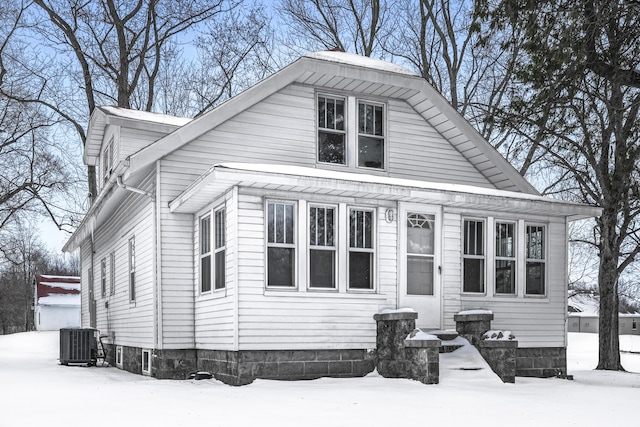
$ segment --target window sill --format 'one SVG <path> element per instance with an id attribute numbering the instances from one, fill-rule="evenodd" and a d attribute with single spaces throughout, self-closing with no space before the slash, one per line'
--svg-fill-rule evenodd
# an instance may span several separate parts
<path id="1" fill-rule="evenodd" d="M 281 297 L 320 298 L 327 298 L 331 299 L 342 298 L 355 298 L 375 300 L 386 300 L 388 296 L 376 293 L 374 291 L 364 292 L 357 292 L 349 291 L 345 292 L 331 291 L 316 291 L 316 290 L 304 292 L 291 292 L 296 290 L 276 289 L 271 288 L 264 291 L 264 296 L 271 297 Z"/>
<path id="2" fill-rule="evenodd" d="M 548 296 L 511 295 L 501 294 L 493 295 L 491 296 L 483 294 L 475 294 L 463 293 L 461 295 L 461 299 L 467 301 L 488 302 L 528 302 L 547 303 L 550 301 Z"/>

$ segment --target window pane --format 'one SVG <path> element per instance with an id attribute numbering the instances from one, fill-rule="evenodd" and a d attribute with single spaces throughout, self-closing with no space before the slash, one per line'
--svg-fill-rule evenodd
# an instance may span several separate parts
<path id="1" fill-rule="evenodd" d="M 544 248 L 544 226 L 527 226 L 526 239 L 526 257 L 529 259 L 545 259 Z"/>
<path id="2" fill-rule="evenodd" d="M 484 259 L 471 259 L 465 258 L 463 263 L 464 275 L 463 292 L 473 292 L 484 293 Z"/>
<path id="3" fill-rule="evenodd" d="M 372 222 L 373 212 L 354 209 L 350 210 L 350 247 L 355 248 L 372 248 Z"/>
<path id="4" fill-rule="evenodd" d="M 318 127 L 321 128 L 339 130 L 344 130 L 344 99 L 321 96 L 318 96 Z"/>
<path id="5" fill-rule="evenodd" d="M 310 286 L 316 288 L 335 288 L 335 251 L 331 250 L 310 250 Z"/>
<path id="6" fill-rule="evenodd" d="M 407 256 L 407 293 L 410 295 L 434 295 L 433 286 L 434 273 L 433 268 L 433 258 L 429 257 Z"/>
<path id="7" fill-rule="evenodd" d="M 200 249 L 201 247 L 200 253 L 203 254 L 209 253 L 211 249 L 210 246 L 210 217 L 208 216 L 201 219 L 200 226 Z"/>
<path id="8" fill-rule="evenodd" d="M 358 143 L 358 166 L 373 168 L 384 168 L 384 139 L 380 138 L 375 138 L 364 136 L 359 136 Z"/>
<path id="9" fill-rule="evenodd" d="M 211 290 L 211 256 L 209 255 L 201 258 L 200 262 L 201 262 L 200 274 L 201 286 L 201 292 L 207 292 Z"/>
<path id="10" fill-rule="evenodd" d="M 318 161 L 326 163 L 345 164 L 345 134 L 319 131 L 318 136 Z"/>
<path id="11" fill-rule="evenodd" d="M 295 249 L 291 248 L 269 247 L 268 250 L 268 286 L 279 286 L 294 287 L 294 271 Z"/>
<path id="12" fill-rule="evenodd" d="M 503 257 L 514 257 L 514 246 L 515 224 L 511 223 L 496 223 L 496 256 Z"/>
<path id="13" fill-rule="evenodd" d="M 414 254 L 425 254 L 434 255 L 434 236 L 433 232 L 435 219 L 434 215 L 414 214 L 409 214 L 407 218 L 407 253 Z"/>
<path id="14" fill-rule="evenodd" d="M 545 285 L 544 281 L 545 275 L 545 263 L 527 262 L 526 269 L 526 293 L 530 295 L 545 295 Z"/>
<path id="15" fill-rule="evenodd" d="M 372 258 L 373 254 L 365 252 L 349 252 L 349 287 L 359 289 L 372 289 Z"/>
<path id="16" fill-rule="evenodd" d="M 515 261 L 507 260 L 496 260 L 496 270 L 495 274 L 496 286 L 496 293 L 507 294 L 515 294 Z"/>
<path id="17" fill-rule="evenodd" d="M 216 229 L 215 242 L 216 240 L 215 249 L 220 248 L 225 246 L 225 209 L 217 210 L 215 216 Z"/>
<path id="18" fill-rule="evenodd" d="M 333 246 L 334 212 L 334 208 L 316 207 L 311 206 L 310 209 L 309 222 L 310 220 L 310 228 L 309 232 L 310 238 L 310 246 Z"/>
<path id="19" fill-rule="evenodd" d="M 215 289 L 221 289 L 225 287 L 226 268 L 225 261 L 225 250 L 221 250 L 215 254 Z"/>
<path id="20" fill-rule="evenodd" d="M 483 228 L 484 224 L 482 221 L 466 220 L 464 222 L 464 255 L 484 255 Z"/>

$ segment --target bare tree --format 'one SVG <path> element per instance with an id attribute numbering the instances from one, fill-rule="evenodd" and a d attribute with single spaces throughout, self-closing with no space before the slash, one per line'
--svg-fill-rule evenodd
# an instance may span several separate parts
<path id="1" fill-rule="evenodd" d="M 51 143 L 50 137 L 51 126 L 55 124 L 42 110 L 38 105 L 17 101 L 24 96 L 23 76 L 12 72 L 25 58 L 23 54 L 23 45 L 15 42 L 14 35 L 21 29 L 22 19 L 25 9 L 19 5 L 1 5 L 0 10 L 0 89 L 0 239 L 2 236 L 1 231 L 22 217 L 32 214 L 44 214 L 52 219 L 61 230 L 70 226 L 70 217 L 54 203 L 59 195 L 68 189 L 72 180 L 58 153 L 60 148 Z"/>
<path id="2" fill-rule="evenodd" d="M 336 49 L 341 51 L 350 52 L 365 56 L 380 56 L 382 53 L 379 47 L 380 38 L 385 38 L 390 31 L 389 25 L 392 12 L 392 2 L 384 0 L 280 0 L 279 11 L 283 23 L 288 29 L 285 43 L 298 54 L 311 50 L 329 50 Z"/>
<path id="3" fill-rule="evenodd" d="M 181 2 L 162 0 L 104 0 L 80 2 L 61 0 L 34 0 L 34 7 L 30 9 L 30 28 L 38 32 L 24 35 L 41 43 L 34 47 L 34 52 L 47 66 L 39 72 L 31 70 L 33 60 L 24 64 L 24 73 L 31 71 L 27 92 L 19 100 L 44 105 L 59 118 L 71 124 L 84 145 L 86 120 L 97 105 L 108 104 L 151 111 L 156 100 L 157 78 L 163 64 L 163 56 L 172 47 L 171 42 L 187 35 L 205 21 L 234 9 L 243 0 L 196 0 Z M 95 167 L 89 166 L 87 171 L 90 194 L 97 194 Z"/>

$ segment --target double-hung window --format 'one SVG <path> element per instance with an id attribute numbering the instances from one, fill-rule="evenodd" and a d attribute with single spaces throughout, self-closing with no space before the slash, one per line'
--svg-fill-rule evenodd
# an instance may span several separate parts
<path id="1" fill-rule="evenodd" d="M 346 164 L 347 155 L 346 144 L 345 109 L 345 98 L 336 96 L 326 95 L 318 95 L 318 161 L 323 163 Z"/>
<path id="2" fill-rule="evenodd" d="M 373 240 L 374 228 L 374 211 L 366 209 L 351 208 L 349 212 L 349 225 L 348 270 L 349 276 L 348 283 L 350 289 L 374 289 L 374 279 L 373 275 L 374 267 L 374 244 Z"/>
<path id="3" fill-rule="evenodd" d="M 111 295 L 115 294 L 115 251 L 110 252 L 110 272 L 109 276 L 110 282 L 110 293 Z"/>
<path id="4" fill-rule="evenodd" d="M 358 101 L 358 166 L 361 167 L 384 169 L 385 138 L 384 135 L 385 122 L 384 108 L 383 104 L 362 101 Z"/>
<path id="5" fill-rule="evenodd" d="M 309 210 L 309 283 L 310 288 L 336 289 L 336 237 L 335 235 L 336 211 L 335 207 L 329 206 L 324 206 L 310 205 Z"/>
<path id="6" fill-rule="evenodd" d="M 291 288 L 296 286 L 295 277 L 296 248 L 295 229 L 295 205 L 291 202 L 269 201 L 267 204 L 267 285 L 270 287 L 284 287 Z"/>
<path id="7" fill-rule="evenodd" d="M 107 272 L 106 262 L 106 258 L 101 259 L 101 296 L 104 297 L 106 296 L 107 278 L 106 276 Z"/>
<path id="8" fill-rule="evenodd" d="M 463 292 L 480 293 L 485 293 L 485 261 L 484 238 L 484 221 L 479 220 L 465 219 L 463 225 Z"/>
<path id="9" fill-rule="evenodd" d="M 199 244 L 200 250 L 200 292 L 205 293 L 211 291 L 212 269 L 212 264 L 211 260 L 212 256 L 211 249 L 211 215 L 208 214 L 200 218 L 200 225 L 199 232 L 200 240 Z"/>
<path id="10" fill-rule="evenodd" d="M 511 294 L 515 295 L 516 291 L 516 254 L 515 250 L 516 240 L 515 234 L 516 230 L 516 224 L 508 222 L 496 222 L 495 233 L 495 290 L 497 294 Z"/>
<path id="11" fill-rule="evenodd" d="M 545 226 L 541 225 L 526 225 L 525 242 L 526 264 L 526 278 L 525 293 L 528 295 L 545 295 L 545 274 L 546 266 L 545 231 Z"/>
<path id="12" fill-rule="evenodd" d="M 135 301 L 136 297 L 136 277 L 135 246 L 135 238 L 131 237 L 129 240 L 128 252 L 129 258 L 129 296 L 131 302 Z"/>
<path id="13" fill-rule="evenodd" d="M 199 253 L 200 275 L 200 293 L 207 293 L 211 291 L 213 286 L 214 290 L 224 289 L 226 285 L 226 264 L 225 260 L 226 246 L 226 211 L 224 207 L 220 208 L 204 215 L 200 218 L 199 227 Z"/>
<path id="14" fill-rule="evenodd" d="M 225 208 L 220 208 L 214 212 L 215 220 L 215 240 L 214 255 L 215 263 L 214 267 L 215 281 L 214 285 L 216 290 L 225 288 L 226 268 L 225 258 L 226 248 L 226 232 L 225 228 L 226 220 L 226 212 Z"/>

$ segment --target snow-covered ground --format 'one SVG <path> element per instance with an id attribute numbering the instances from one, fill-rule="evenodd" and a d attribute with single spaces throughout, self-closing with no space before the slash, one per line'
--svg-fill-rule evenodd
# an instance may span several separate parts
<path id="1" fill-rule="evenodd" d="M 569 334 L 569 372 L 575 380 L 516 378 L 516 384 L 503 384 L 485 371 L 461 371 L 446 368 L 467 362 L 451 360 L 443 361 L 439 385 L 425 385 L 411 380 L 385 379 L 374 373 L 359 379 L 325 379 L 291 382 L 259 380 L 248 386 L 230 387 L 214 380 L 182 381 L 159 380 L 132 374 L 110 367 L 63 366 L 58 364 L 58 332 L 31 332 L 0 337 L 0 427 L 29 426 L 65 427 L 86 425 L 91 427 L 114 426 L 267 426 L 414 426 L 425 425 L 458 426 L 575 426 L 637 425 L 640 394 L 640 336 L 621 336 L 622 360 L 629 373 L 593 371 L 597 361 L 597 334 Z"/>

